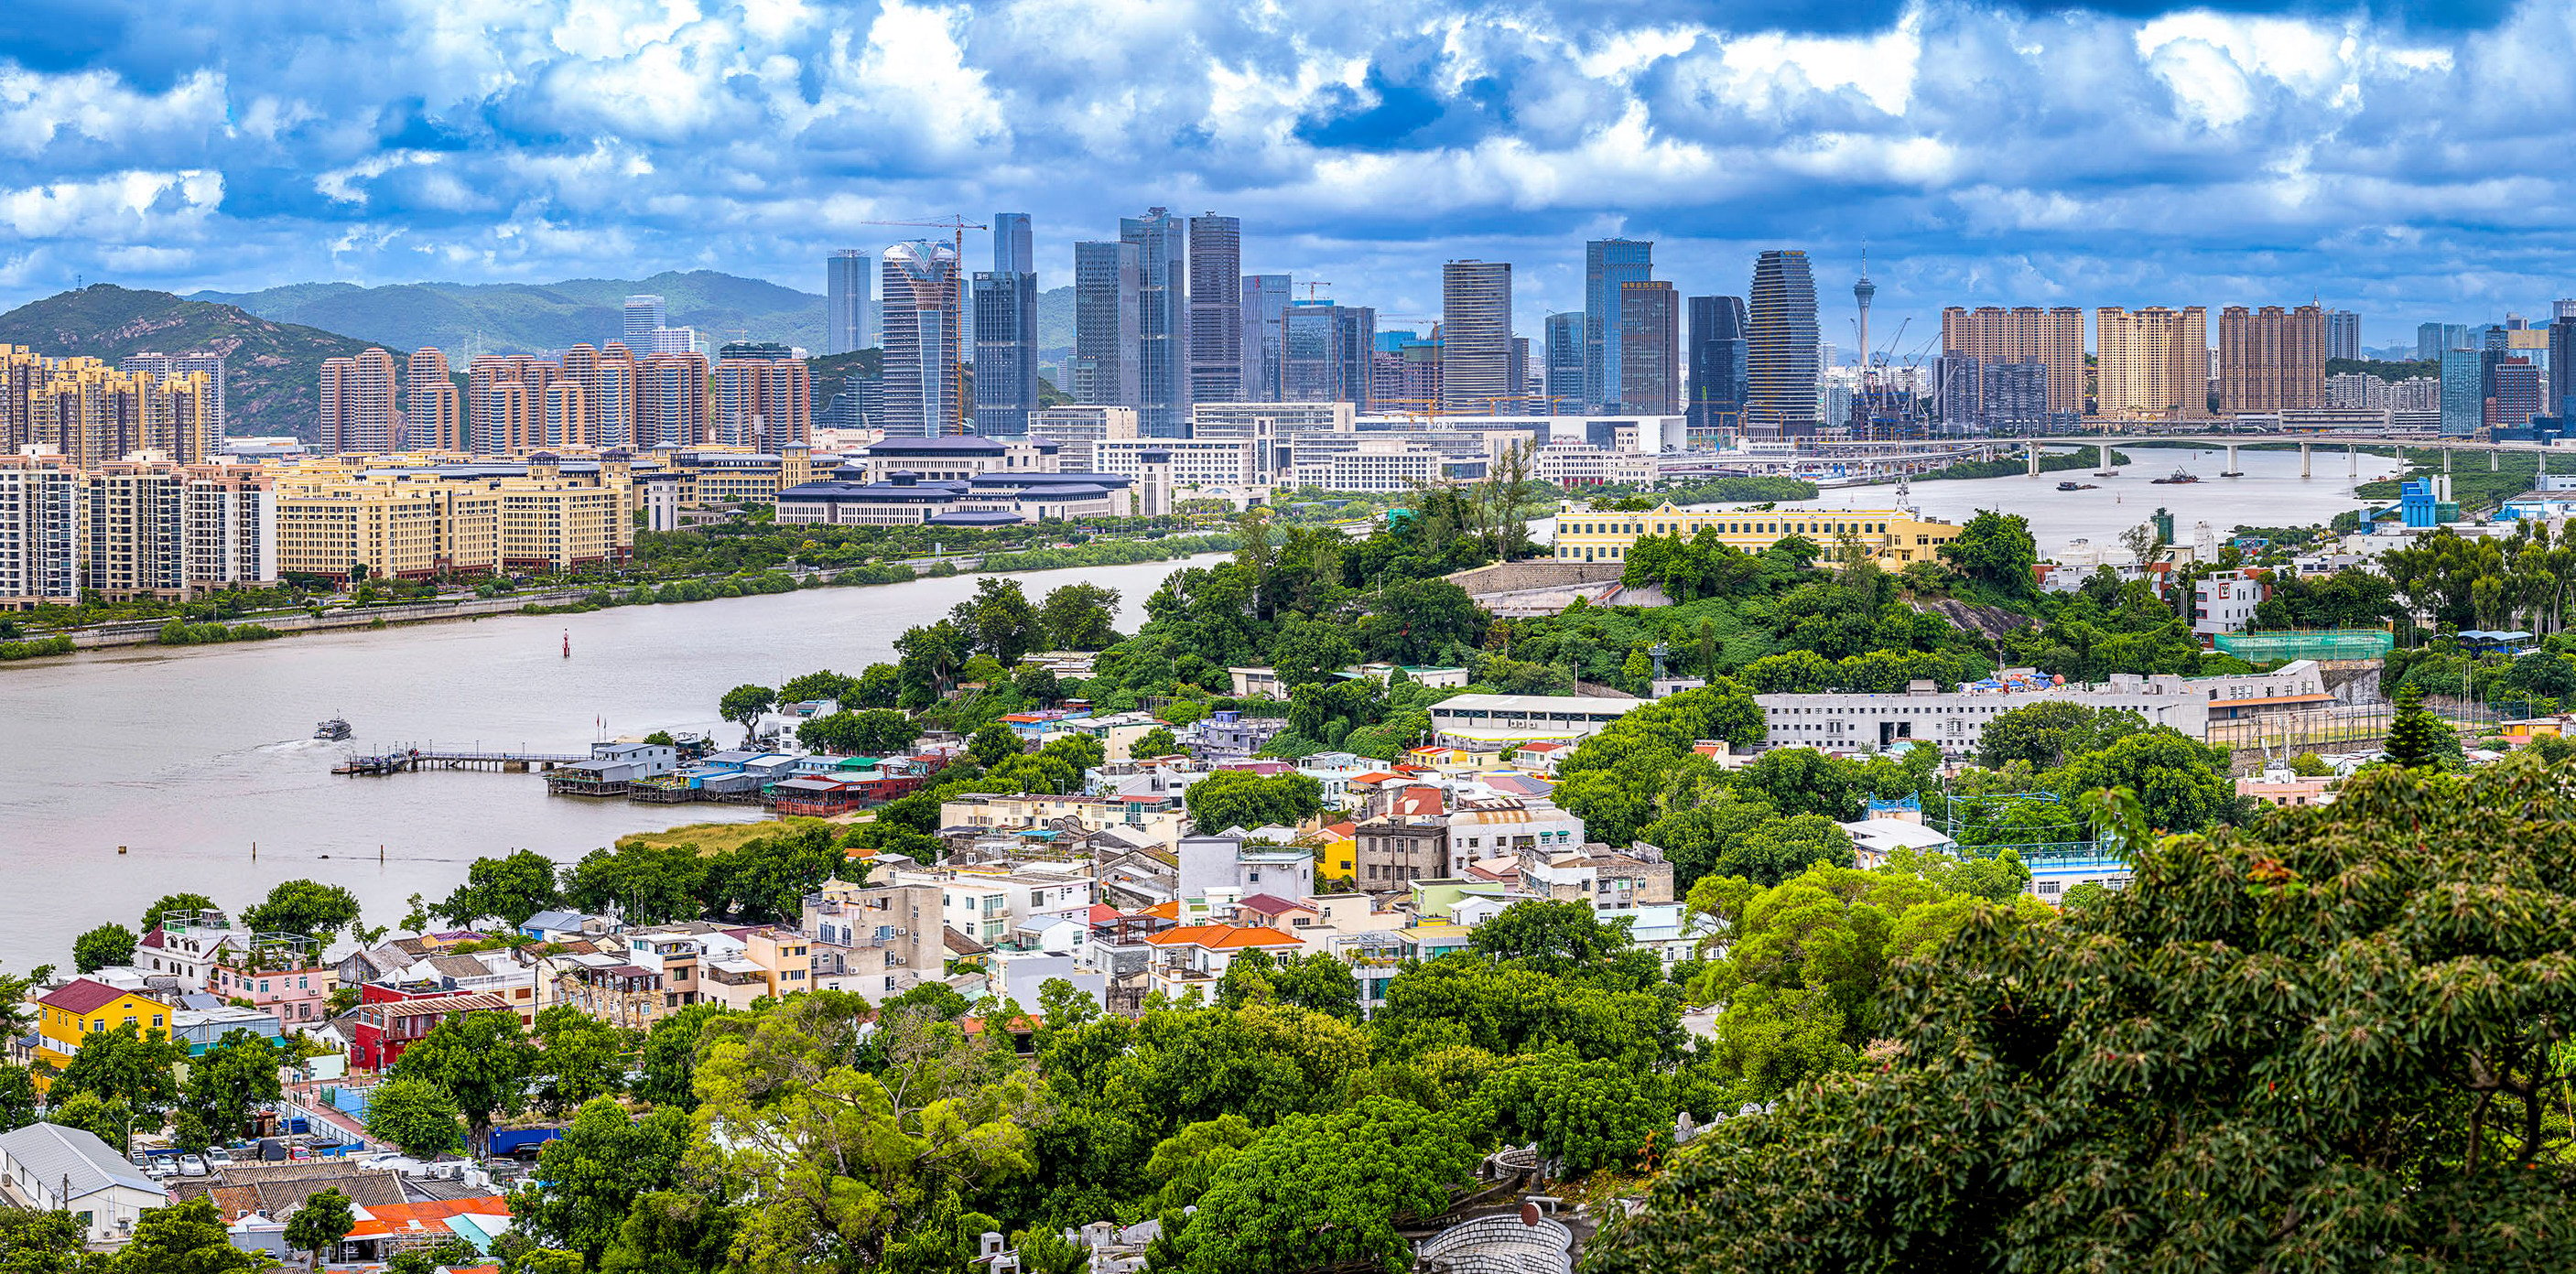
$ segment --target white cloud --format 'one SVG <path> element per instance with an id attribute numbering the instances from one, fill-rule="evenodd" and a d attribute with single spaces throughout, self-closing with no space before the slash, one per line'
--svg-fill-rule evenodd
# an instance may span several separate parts
<path id="1" fill-rule="evenodd" d="M 78 238 L 106 245 L 128 245 L 160 238 L 194 237 L 214 215 L 224 196 L 221 175 L 204 169 L 173 172 L 126 171 L 88 180 L 18 188 L 0 188 L 0 224 L 22 239 Z"/>

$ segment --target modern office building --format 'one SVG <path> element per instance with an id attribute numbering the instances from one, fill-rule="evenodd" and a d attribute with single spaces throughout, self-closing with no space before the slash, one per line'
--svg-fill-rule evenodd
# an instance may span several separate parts
<path id="1" fill-rule="evenodd" d="M 2047 411 L 2079 415 L 2085 411 L 2086 350 L 2082 312 L 2078 307 L 2011 307 L 1983 306 L 1972 309 L 1954 306 L 1942 311 L 1943 353 L 1974 357 L 1981 363 L 2038 359 L 2047 369 Z"/>
<path id="2" fill-rule="evenodd" d="M 863 249 L 838 249 L 827 258 L 825 355 L 846 354 L 867 347 L 868 329 L 867 317 L 872 309 L 872 278 L 876 265 L 873 255 Z"/>
<path id="3" fill-rule="evenodd" d="M 2567 417 L 2569 400 L 2576 397 L 2576 315 L 2560 314 L 2547 327 L 2548 378 L 2547 397 L 2549 409 L 2545 414 Z"/>
<path id="4" fill-rule="evenodd" d="M 656 333 L 667 328 L 665 298 L 659 295 L 635 294 L 625 297 L 621 333 L 630 348 L 642 349 Z"/>
<path id="5" fill-rule="evenodd" d="M 1185 435 L 1190 396 L 1188 274 L 1186 232 L 1183 220 L 1161 207 L 1153 207 L 1142 217 L 1120 219 L 1120 241 L 1137 246 L 1139 318 L 1137 337 L 1138 401 L 1141 426 L 1148 437 L 1173 438 Z"/>
<path id="6" fill-rule="evenodd" d="M 395 449 L 400 417 L 397 402 L 397 379 L 393 355 L 380 348 L 371 348 L 356 356 L 325 360 L 320 375 L 319 449 L 326 454 L 387 452 Z"/>
<path id="7" fill-rule="evenodd" d="M 2048 417 L 2048 368 L 2035 357 L 2016 360 L 1996 360 L 1983 363 L 1977 370 L 1979 427 L 1989 432 L 2011 434 L 2034 434 L 2044 431 Z"/>
<path id="8" fill-rule="evenodd" d="M 2223 413 L 2267 413 L 2323 406 L 2328 315 L 2318 306 L 2307 305 L 2294 308 L 2228 306 L 2221 311 L 2219 339 L 2219 410 Z"/>
<path id="9" fill-rule="evenodd" d="M 1621 290 L 1624 284 L 1652 279 L 1652 242 L 1617 238 L 1586 242 L 1585 305 L 1585 369 L 1587 413 L 1613 413 L 1623 410 L 1621 392 L 1620 322 Z"/>
<path id="10" fill-rule="evenodd" d="M 1124 242 L 1084 242 L 1075 244 L 1075 341 L 1067 389 L 1077 403 L 1139 407 L 1140 253 L 1136 244 Z"/>
<path id="11" fill-rule="evenodd" d="M 1809 432 L 1816 426 L 1819 408 L 1819 339 L 1816 297 L 1810 265 L 1804 250 L 1764 250 L 1757 259 L 1748 308 L 1746 426 L 1773 434 Z"/>
<path id="12" fill-rule="evenodd" d="M 2207 415 L 2210 369 L 2205 307 L 2125 309 L 2114 305 L 2096 309 L 2097 379 L 2096 413 L 2105 420 L 2166 420 Z"/>
<path id="13" fill-rule="evenodd" d="M 1646 280 L 1623 283 L 1619 292 L 1619 385 L 1624 411 L 1653 414 L 1670 414 L 1681 410 L 1679 295 L 1669 281 Z"/>
<path id="14" fill-rule="evenodd" d="M 1242 386 L 1244 316 L 1242 307 L 1241 220 L 1211 213 L 1188 218 L 1188 371 L 1191 401 L 1229 401 L 1237 398 Z"/>
<path id="15" fill-rule="evenodd" d="M 149 352 L 130 355 L 118 360 L 119 370 L 129 373 L 148 372 L 164 381 L 194 373 L 206 375 L 209 392 L 205 423 L 209 438 L 220 441 L 227 433 L 224 355 L 203 350 L 177 354 Z"/>
<path id="16" fill-rule="evenodd" d="M 2325 312 L 2325 330 L 2326 358 L 2336 360 L 2357 360 L 2361 358 L 2360 334 L 2361 330 L 2361 317 L 2359 312 L 2338 309 Z"/>
<path id="17" fill-rule="evenodd" d="M 2522 428 L 2528 426 L 2533 416 L 2543 414 L 2545 403 L 2545 380 L 2539 367 L 2526 358 L 2507 356 L 2495 359 L 2488 373 L 2490 383 L 2483 423 L 2491 428 Z"/>
<path id="18" fill-rule="evenodd" d="M 1512 273 L 1510 263 L 1466 260 L 1444 263 L 1443 320 L 1441 339 L 1442 411 L 1455 414 L 1507 414 L 1519 410 L 1521 388 L 1511 376 L 1512 308 Z"/>
<path id="19" fill-rule="evenodd" d="M 1545 320 L 1544 341 L 1544 377 L 1540 409 L 1550 414 L 1578 412 L 1588 407 L 1584 368 L 1586 315 L 1578 311 L 1549 314 Z"/>
<path id="20" fill-rule="evenodd" d="M 1283 355 L 1281 361 L 1281 400 L 1291 402 L 1354 402 L 1366 410 L 1371 399 L 1372 352 L 1375 345 L 1375 311 L 1367 307 L 1345 307 L 1329 301 L 1292 302 L 1283 313 Z"/>
<path id="21" fill-rule="evenodd" d="M 2418 331 L 2416 357 L 2418 361 L 2439 361 L 2448 350 L 2475 348 L 2479 342 L 2474 328 L 2470 325 L 2427 322 L 2419 325 Z"/>
<path id="22" fill-rule="evenodd" d="M 1059 470 L 1071 473 L 1096 472 L 1098 461 L 1096 442 L 1139 438 L 1136 409 L 1124 406 L 1081 405 L 1045 408 L 1029 413 L 1027 435 L 1031 440 L 1055 443 Z"/>
<path id="23" fill-rule="evenodd" d="M 2443 436 L 2462 437 L 2474 435 L 2485 421 L 2486 359 L 2482 350 L 2451 347 L 2440 352 L 2440 431 Z"/>
<path id="24" fill-rule="evenodd" d="M 972 283 L 975 429 L 986 436 L 1024 434 L 1029 412 L 1038 408 L 1037 329 L 1037 289 L 1030 215 L 1022 213 L 1000 213 L 994 217 L 993 271 L 975 273 Z"/>
<path id="25" fill-rule="evenodd" d="M 1742 298 L 1731 296 L 1697 296 L 1688 299 L 1688 393 L 1686 411 L 1690 428 L 1702 431 L 1734 427 L 1739 421 L 1746 391 L 1746 307 Z"/>
<path id="26" fill-rule="evenodd" d="M 1241 395 L 1244 401 L 1278 401 L 1281 397 L 1281 376 L 1286 308 L 1290 302 L 1290 276 L 1283 274 L 1243 275 L 1240 288 L 1243 361 Z"/>
<path id="27" fill-rule="evenodd" d="M 961 355 L 962 281 L 957 251 L 951 244 L 918 239 L 893 245 L 882 253 L 881 285 L 884 411 L 881 427 L 891 437 L 932 437 L 965 432 Z"/>

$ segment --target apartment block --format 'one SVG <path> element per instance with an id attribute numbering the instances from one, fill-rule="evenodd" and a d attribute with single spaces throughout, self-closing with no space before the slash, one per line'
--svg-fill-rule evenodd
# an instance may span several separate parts
<path id="1" fill-rule="evenodd" d="M 2045 368 L 2047 412 L 2081 414 L 2085 408 L 2085 348 L 2083 312 L 2077 307 L 1952 307 L 1943 310 L 1942 333 L 1944 354 L 1969 356 L 1986 363 L 2038 360 Z"/>
<path id="2" fill-rule="evenodd" d="M 2096 310 L 2097 376 L 2096 415 L 2108 420 L 2168 420 L 2207 415 L 2209 360 L 2205 308 L 2197 306 L 2174 309 L 2154 307 L 2132 310 L 2107 305 Z"/>
<path id="3" fill-rule="evenodd" d="M 2316 408 L 2325 405 L 2326 314 L 2319 306 L 2308 305 L 2286 310 L 2276 305 L 2252 309 L 2242 306 L 2225 307 L 2220 314 L 2219 372 L 2220 410 L 2227 413 L 2257 413 Z"/>

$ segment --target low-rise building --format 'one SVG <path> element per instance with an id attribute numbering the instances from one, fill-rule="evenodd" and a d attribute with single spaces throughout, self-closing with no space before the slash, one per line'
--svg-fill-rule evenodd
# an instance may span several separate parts
<path id="1" fill-rule="evenodd" d="M 1648 701 L 1577 696 L 1463 694 L 1432 704 L 1429 711 L 1434 733 L 1442 739 L 1462 743 L 1517 744 L 1540 740 L 1567 741 L 1588 737 Z"/>
<path id="2" fill-rule="evenodd" d="M 1177 926 L 1142 939 L 1152 951 L 1152 962 L 1146 970 L 1150 991 L 1159 991 L 1177 1001 L 1195 991 L 1203 1001 L 1214 1002 L 1217 982 L 1240 953 L 1261 949 L 1276 958 L 1297 956 L 1304 945 L 1298 937 L 1270 928 L 1219 924 Z"/>
<path id="3" fill-rule="evenodd" d="M 1450 833 L 1446 823 L 1396 821 L 1391 819 L 1359 823 L 1355 829 L 1356 884 L 1362 891 L 1375 894 L 1404 892 L 1417 879 L 1444 878 L 1451 874 Z"/>
<path id="4" fill-rule="evenodd" d="M 1667 503 L 1643 512 L 1596 511 L 1574 503 L 1564 506 L 1557 519 L 1553 556 L 1559 561 L 1623 561 L 1637 539 L 1647 536 L 1676 536 L 1689 541 L 1705 530 L 1733 549 L 1756 554 L 1791 536 L 1804 539 L 1829 553 L 1849 542 L 1883 564 L 1901 569 L 1907 563 L 1937 561 L 1940 548 L 1959 536 L 1959 524 L 1922 517 L 1907 509 L 1686 509 Z"/>
<path id="5" fill-rule="evenodd" d="M 168 1192 L 118 1151 L 87 1130 L 41 1122 L 0 1134 L 0 1174 L 21 1206 L 32 1210 L 66 1213 L 80 1220 L 85 1241 L 95 1245 L 119 1244 L 130 1238 L 144 1213 L 169 1204 Z"/>
<path id="6" fill-rule="evenodd" d="M 2182 678 L 2121 676 L 2094 686 L 2073 685 L 2024 690 L 1998 688 L 1946 690 L 1921 680 L 1902 693 L 1831 693 L 1756 695 L 1755 701 L 1765 715 L 1765 747 L 1810 747 L 1829 752 L 1878 752 L 1916 743 L 1934 746 L 1952 757 L 1974 754 L 1985 727 L 1996 715 L 2043 702 L 2072 702 L 2095 708 L 2135 710 L 2151 725 L 2169 726 L 2197 740 L 2208 736 L 2209 699 L 2188 689 Z"/>
<path id="7" fill-rule="evenodd" d="M 281 1022 L 304 1026 L 328 1019 L 328 1002 L 337 986 L 336 966 L 321 962 L 317 947 L 307 939 L 297 943 L 268 942 L 256 944 L 241 958 L 217 962 L 207 984 L 211 992 L 230 1000 L 247 1001 L 259 1009 L 275 1013 Z"/>
<path id="8" fill-rule="evenodd" d="M 390 1067 L 406 1049 L 447 1020 L 476 1012 L 516 1012 L 510 1002 L 494 994 L 476 993 L 364 1000 L 347 1016 L 351 1039 L 350 1066 L 362 1070 L 380 1070 Z M 362 996 L 373 991 L 373 987 L 362 989 Z"/>
<path id="9" fill-rule="evenodd" d="M 41 1063 L 33 1076 L 38 1093 L 49 1089 L 52 1077 L 46 1066 L 58 1071 L 69 1066 L 86 1036 L 132 1026 L 144 1039 L 169 1035 L 173 1008 L 166 1002 L 87 978 L 77 978 L 35 1000 L 36 1028 L 30 1062 Z"/>
<path id="10" fill-rule="evenodd" d="M 2242 631 L 2251 623 L 2255 609 L 2264 599 L 2269 588 L 2264 573 L 2247 570 L 2228 570 L 2207 576 L 2194 583 L 2192 632 L 2203 637 Z"/>

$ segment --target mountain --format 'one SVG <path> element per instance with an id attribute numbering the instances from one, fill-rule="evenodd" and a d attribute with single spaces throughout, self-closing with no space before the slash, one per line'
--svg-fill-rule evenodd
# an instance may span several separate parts
<path id="1" fill-rule="evenodd" d="M 100 283 L 39 300 L 0 315 L 0 344 L 23 345 L 45 355 L 94 357 L 110 363 L 134 353 L 209 350 L 226 355 L 228 433 L 235 436 L 288 434 L 312 440 L 317 434 L 319 370 L 325 359 L 362 353 L 372 342 L 313 327 L 265 319 L 232 305 L 188 300 L 166 292 L 132 290 Z"/>
<path id="2" fill-rule="evenodd" d="M 1071 285 L 1039 292 L 1037 342 L 1040 349 L 1069 348 L 1075 344 L 1075 290 Z"/>
<path id="3" fill-rule="evenodd" d="M 577 279 L 544 284 L 488 284 L 427 283 L 365 287 L 345 283 L 295 284 L 244 294 L 199 292 L 190 299 L 231 304 L 263 317 L 352 333 L 393 350 L 437 346 L 460 368 L 471 353 L 535 353 L 616 340 L 623 329 L 623 302 L 630 293 L 663 295 L 668 323 L 696 328 L 711 348 L 733 340 L 773 341 L 821 351 L 825 335 L 824 298 L 772 283 L 703 270 L 665 273 L 639 280 Z"/>

